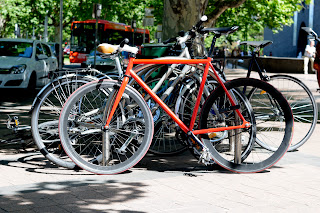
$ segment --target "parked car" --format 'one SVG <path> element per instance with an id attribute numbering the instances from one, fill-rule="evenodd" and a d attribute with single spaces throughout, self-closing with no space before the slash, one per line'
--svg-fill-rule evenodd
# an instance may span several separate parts
<path id="1" fill-rule="evenodd" d="M 46 44 L 42 42 L 37 40 L 21 39 L 14 39 L 4 38 L 0 40 L 0 88 L 33 88 L 42 86 L 49 82 L 48 75 L 50 71 L 56 71 L 58 68 L 57 58 L 53 54 L 50 47 Z"/>
<path id="2" fill-rule="evenodd" d="M 59 48 L 60 44 L 55 42 L 48 42 L 47 44 L 49 45 L 52 51 L 52 52 L 57 59 L 58 63 L 58 67 L 59 65 Z M 64 65 L 64 61 L 62 59 L 62 65 Z M 62 51 L 64 54 L 63 50 Z"/>

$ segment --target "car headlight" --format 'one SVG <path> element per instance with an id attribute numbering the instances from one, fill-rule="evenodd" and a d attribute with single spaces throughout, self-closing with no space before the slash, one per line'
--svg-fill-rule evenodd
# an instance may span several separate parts
<path id="1" fill-rule="evenodd" d="M 18 65 L 11 67 L 11 68 L 10 70 L 12 74 L 21 74 L 25 71 L 27 66 L 24 64 L 20 64 L 22 65 Z"/>

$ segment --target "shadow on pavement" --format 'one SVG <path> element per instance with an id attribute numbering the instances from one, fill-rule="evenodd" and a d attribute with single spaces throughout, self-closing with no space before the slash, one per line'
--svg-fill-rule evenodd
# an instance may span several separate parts
<path id="1" fill-rule="evenodd" d="M 76 181 L 48 182 L 37 183 L 28 189 L 16 190 L 13 195 L 0 196 L 0 211 L 11 212 L 65 212 L 143 212 L 141 211 L 131 211 L 128 206 L 122 206 L 123 203 L 136 200 L 145 196 L 143 189 L 145 185 L 139 182 L 122 183 L 111 180 L 98 183 L 94 180 L 87 179 L 87 180 Z"/>

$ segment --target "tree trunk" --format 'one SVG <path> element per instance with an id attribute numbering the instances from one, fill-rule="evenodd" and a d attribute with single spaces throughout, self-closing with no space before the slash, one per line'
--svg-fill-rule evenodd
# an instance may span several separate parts
<path id="1" fill-rule="evenodd" d="M 163 40 L 173 37 L 177 36 L 177 33 L 182 30 L 186 31 L 188 30 L 199 21 L 201 17 L 204 13 L 207 5 L 208 0 L 164 0 L 164 6 L 163 29 Z"/>
<path id="2" fill-rule="evenodd" d="M 54 39 L 55 37 L 55 42 L 60 43 L 60 26 L 58 25 L 59 26 L 54 26 L 55 30 Z"/>
<path id="3" fill-rule="evenodd" d="M 204 15 L 206 9 L 208 5 L 208 0 L 164 0 L 164 5 L 163 28 L 163 40 L 176 36 L 178 32 L 182 30 L 187 31 L 200 20 L 201 16 Z M 213 27 L 217 18 L 228 8 L 238 7 L 247 0 L 210 0 L 211 11 L 207 12 L 208 20 L 204 25 L 209 27 Z"/>

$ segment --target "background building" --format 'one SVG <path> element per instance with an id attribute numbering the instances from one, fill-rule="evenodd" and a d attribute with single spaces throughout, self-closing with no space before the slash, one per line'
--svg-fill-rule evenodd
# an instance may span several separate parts
<path id="1" fill-rule="evenodd" d="M 283 30 L 278 33 L 274 34 L 271 29 L 266 28 L 264 32 L 264 40 L 272 40 L 273 44 L 265 48 L 264 49 L 264 55 L 270 55 L 280 57 L 297 57 L 300 52 L 303 57 L 305 48 L 308 43 L 308 36 L 306 32 L 300 28 L 303 27 L 310 27 L 318 34 L 320 34 L 320 0 L 312 0 L 308 6 L 304 4 L 304 8 L 299 12 L 295 12 L 294 17 L 293 15 L 294 23 L 290 26 L 286 26 Z"/>

